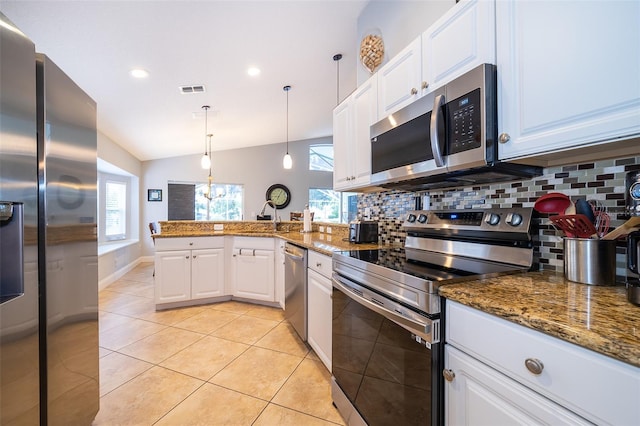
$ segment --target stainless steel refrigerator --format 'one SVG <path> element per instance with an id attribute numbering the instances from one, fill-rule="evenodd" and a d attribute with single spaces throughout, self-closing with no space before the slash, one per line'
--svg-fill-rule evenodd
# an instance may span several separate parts
<path id="1" fill-rule="evenodd" d="M 99 410 L 97 242 L 96 104 L 88 96 L 45 55 L 36 54 L 34 44 L 0 12 L 0 424 L 89 425 Z"/>

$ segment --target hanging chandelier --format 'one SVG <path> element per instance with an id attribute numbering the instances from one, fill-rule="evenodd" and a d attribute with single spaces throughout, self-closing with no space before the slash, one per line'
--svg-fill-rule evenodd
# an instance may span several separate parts
<path id="1" fill-rule="evenodd" d="M 289 116 L 289 92 L 291 88 L 290 84 L 282 87 L 286 94 L 286 153 L 283 159 L 283 165 L 284 169 L 292 169 L 292 158 L 288 151 L 288 146 L 289 138 L 288 134 L 289 130 L 288 122 Z"/>

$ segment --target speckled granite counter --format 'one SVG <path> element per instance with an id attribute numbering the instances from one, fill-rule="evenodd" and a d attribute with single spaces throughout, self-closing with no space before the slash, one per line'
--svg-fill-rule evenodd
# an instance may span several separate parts
<path id="1" fill-rule="evenodd" d="M 379 244 L 354 244 L 347 241 L 348 229 L 347 225 L 313 223 L 313 233 L 301 233 L 302 222 L 278 222 L 278 231 L 274 232 L 270 221 L 224 222 L 224 231 L 215 231 L 213 225 L 221 222 L 170 221 L 168 222 L 160 222 L 162 232 L 152 236 L 156 238 L 165 238 L 211 236 L 225 236 L 276 237 L 318 252 L 330 256 L 336 251 L 351 250 L 365 250 L 378 248 Z M 320 226 L 332 228 L 332 234 L 319 232 Z"/>
<path id="2" fill-rule="evenodd" d="M 640 308 L 627 301 L 626 288 L 622 286 L 610 287 L 579 284 L 566 280 L 562 274 L 546 272 L 523 273 L 441 286 L 439 292 L 446 298 L 575 344 L 633 365 L 640 367 Z"/>

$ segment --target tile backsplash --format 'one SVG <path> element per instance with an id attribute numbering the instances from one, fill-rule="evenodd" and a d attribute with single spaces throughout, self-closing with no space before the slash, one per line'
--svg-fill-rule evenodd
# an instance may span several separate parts
<path id="1" fill-rule="evenodd" d="M 394 190 L 382 192 L 358 194 L 358 212 L 361 216 L 367 206 L 370 210 L 370 219 L 378 221 L 381 243 L 404 243 L 405 234 L 401 226 L 407 211 L 415 209 L 417 197 L 429 196 L 431 209 L 454 209 L 504 207 L 533 207 L 535 201 L 541 196 L 549 192 L 560 192 L 570 196 L 574 202 L 579 198 L 598 200 L 604 205 L 612 218 L 611 227 L 616 227 L 625 221 L 625 176 L 627 172 L 640 170 L 640 156 L 636 156 L 544 168 L 543 175 L 530 180 L 425 192 L 407 192 Z M 545 214 L 536 214 L 534 222 L 538 229 L 538 235 L 535 239 L 541 269 L 563 272 L 563 243 L 562 234 L 553 227 Z M 621 277 L 626 274 L 626 251 L 623 241 L 618 243 L 616 273 Z"/>

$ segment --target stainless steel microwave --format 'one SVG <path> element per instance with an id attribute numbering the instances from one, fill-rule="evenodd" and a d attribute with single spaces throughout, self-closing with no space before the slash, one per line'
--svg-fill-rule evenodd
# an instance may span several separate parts
<path id="1" fill-rule="evenodd" d="M 403 187 L 414 190 L 459 186 L 469 184 L 520 179 L 542 174 L 541 168 L 516 164 L 499 162 L 497 152 L 497 112 L 496 67 L 490 64 L 483 64 L 470 71 L 371 126 L 371 184 L 386 187 Z"/>

